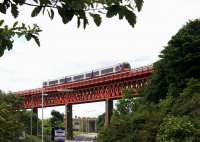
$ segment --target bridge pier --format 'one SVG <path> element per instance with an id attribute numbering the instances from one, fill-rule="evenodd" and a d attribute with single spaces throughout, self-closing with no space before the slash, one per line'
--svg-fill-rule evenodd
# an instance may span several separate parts
<path id="1" fill-rule="evenodd" d="M 65 107 L 65 123 L 66 137 L 67 140 L 72 140 L 73 138 L 73 132 L 72 117 L 72 104 L 66 104 Z"/>
<path id="2" fill-rule="evenodd" d="M 108 100 L 105 101 L 105 118 L 104 127 L 107 128 L 109 126 L 113 111 L 113 100 L 106 99 Z"/>
<path id="3" fill-rule="evenodd" d="M 34 135 L 37 135 L 38 137 L 38 108 L 32 108 L 32 110 L 33 114 L 31 119 L 32 123 L 31 121 L 32 125 L 31 123 L 32 129 L 31 127 L 32 131 L 31 129 L 32 132 L 30 132 Z M 36 116 L 35 120 L 34 118 L 33 115 L 34 116 Z M 36 123 L 36 128 L 35 126 Z"/>

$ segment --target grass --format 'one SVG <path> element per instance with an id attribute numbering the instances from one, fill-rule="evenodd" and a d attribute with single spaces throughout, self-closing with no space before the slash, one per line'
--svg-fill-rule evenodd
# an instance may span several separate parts
<path id="1" fill-rule="evenodd" d="M 31 135 L 33 136 L 29 135 L 26 135 L 25 141 L 23 142 L 42 142 L 42 139 L 39 137 L 35 136 Z M 44 142 L 51 142 L 49 141 L 45 141 L 44 139 Z"/>
<path id="2" fill-rule="evenodd" d="M 82 134 L 84 132 L 77 131 L 73 131 L 73 135 L 76 136 Z"/>

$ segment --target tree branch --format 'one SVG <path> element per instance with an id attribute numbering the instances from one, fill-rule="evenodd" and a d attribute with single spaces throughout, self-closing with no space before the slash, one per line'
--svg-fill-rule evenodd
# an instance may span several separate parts
<path id="1" fill-rule="evenodd" d="M 29 6 L 38 7 L 46 7 L 53 8 L 57 8 L 56 5 L 58 1 L 59 0 L 57 0 L 55 4 L 53 6 L 49 5 L 44 6 L 46 5 L 40 5 L 28 3 L 25 2 L 24 4 Z M 91 8 L 93 9 L 89 8 L 82 11 L 95 11 L 107 9 L 104 7 L 100 8 Z M 74 9 L 76 11 L 80 11 L 75 9 Z"/>
<path id="2" fill-rule="evenodd" d="M 45 7 L 54 8 L 58 8 L 54 5 L 55 6 L 47 5 L 41 5 L 33 4 L 25 2 L 23 3 L 26 5 L 36 7 Z"/>

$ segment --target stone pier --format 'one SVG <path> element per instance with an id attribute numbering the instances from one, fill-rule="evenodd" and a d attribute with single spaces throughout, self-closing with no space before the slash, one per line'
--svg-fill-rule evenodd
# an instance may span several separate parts
<path id="1" fill-rule="evenodd" d="M 113 100 L 106 99 L 108 100 L 105 101 L 105 118 L 104 127 L 107 128 L 109 126 L 113 111 Z"/>
<path id="2" fill-rule="evenodd" d="M 67 140 L 72 140 L 73 138 L 73 133 L 72 118 L 72 104 L 66 104 L 65 107 L 65 123 L 66 137 Z"/>

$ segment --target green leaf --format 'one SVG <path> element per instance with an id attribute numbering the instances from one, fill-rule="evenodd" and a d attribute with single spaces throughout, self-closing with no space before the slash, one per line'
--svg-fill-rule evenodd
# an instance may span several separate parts
<path id="1" fill-rule="evenodd" d="M 18 35 L 18 39 L 19 38 L 24 34 L 21 32 L 16 32 L 16 34 Z"/>
<path id="2" fill-rule="evenodd" d="M 5 5 L 1 4 L 0 5 L 0 12 L 4 14 L 6 14 L 6 10 L 7 10 Z"/>
<path id="3" fill-rule="evenodd" d="M 52 20 L 51 18 L 51 14 L 50 14 L 49 10 L 47 10 L 49 18 Z"/>
<path id="4" fill-rule="evenodd" d="M 73 9 L 79 11 L 77 10 L 82 10 L 84 7 L 84 3 L 81 1 L 76 2 L 78 1 L 72 1 L 72 5 Z"/>
<path id="5" fill-rule="evenodd" d="M 72 19 L 74 15 L 74 11 L 67 11 L 69 12 L 65 12 L 67 13 L 63 18 L 63 23 L 65 24 L 72 20 Z"/>
<path id="6" fill-rule="evenodd" d="M 51 19 L 55 18 L 54 17 L 54 12 L 51 8 Z"/>
<path id="7" fill-rule="evenodd" d="M 81 27 L 80 26 L 81 20 L 80 22 L 80 17 L 78 17 L 77 20 L 77 28 Z"/>
<path id="8" fill-rule="evenodd" d="M 58 12 L 62 19 L 63 23 L 65 23 L 65 11 L 63 7 L 57 6 L 57 8 Z"/>
<path id="9" fill-rule="evenodd" d="M 80 19 L 85 19 L 86 18 L 86 14 L 85 11 L 81 10 L 80 11 L 76 11 L 80 17 Z"/>
<path id="10" fill-rule="evenodd" d="M 4 45 L 3 47 L 1 41 L 0 43 L 1 48 L 0 53 L 0 57 L 2 57 L 6 48 L 5 47 Z"/>
<path id="11" fill-rule="evenodd" d="M 4 20 L 0 20 L 0 26 L 2 26 L 4 22 Z"/>
<path id="12" fill-rule="evenodd" d="M 17 26 L 18 22 L 17 20 L 13 25 L 13 29 L 14 28 Z"/>
<path id="13" fill-rule="evenodd" d="M 142 0 L 134 0 L 136 5 L 136 8 L 139 10 L 137 11 L 141 11 L 144 1 Z"/>
<path id="14" fill-rule="evenodd" d="M 45 13 L 46 7 L 41 8 L 43 9 L 42 12 L 43 16 Z"/>
<path id="15" fill-rule="evenodd" d="M 48 0 L 40 0 L 40 4 L 43 5 L 51 5 L 51 2 Z"/>
<path id="16" fill-rule="evenodd" d="M 90 15 L 93 19 L 96 25 L 99 26 L 100 26 L 100 25 L 102 21 L 102 20 L 99 14 L 94 14 L 90 13 Z"/>
<path id="17" fill-rule="evenodd" d="M 38 46 L 40 46 L 40 42 L 38 37 L 32 34 L 31 37 L 34 39 Z"/>
<path id="18" fill-rule="evenodd" d="M 18 18 L 17 17 L 19 13 L 18 8 L 15 4 L 11 4 L 11 12 L 14 18 Z"/>
<path id="19" fill-rule="evenodd" d="M 41 6 L 37 6 L 39 7 L 35 7 L 31 14 L 31 17 L 33 17 L 37 16 L 40 12 L 42 8 Z"/>
<path id="20" fill-rule="evenodd" d="M 61 16 L 61 18 L 64 13 L 64 9 L 62 7 L 58 6 L 57 5 L 57 9 L 60 16 Z"/>
<path id="21" fill-rule="evenodd" d="M 22 23 L 22 28 L 25 29 L 26 29 L 26 27 L 24 23 Z"/>
<path id="22" fill-rule="evenodd" d="M 38 0 L 32 0 L 36 3 L 38 3 Z"/>
<path id="23" fill-rule="evenodd" d="M 133 28 L 136 23 L 136 17 L 135 13 L 127 9 L 125 11 L 125 17 L 130 25 L 131 25 Z"/>
<path id="24" fill-rule="evenodd" d="M 52 8 L 50 12 L 48 10 L 49 17 L 52 21 L 53 20 L 54 14 L 54 12 Z"/>
<path id="25" fill-rule="evenodd" d="M 26 0 L 15 0 L 18 1 L 19 5 L 23 5 L 24 4 Z"/>
<path id="26" fill-rule="evenodd" d="M 53 20 L 54 16 L 54 12 L 51 8 L 50 12 L 48 9 L 47 11 L 50 19 Z"/>
<path id="27" fill-rule="evenodd" d="M 31 34 L 26 34 L 25 36 L 28 42 L 29 41 L 31 40 Z"/>
<path id="28" fill-rule="evenodd" d="M 57 6 L 57 9 L 59 14 L 62 18 L 63 23 L 65 24 L 72 20 L 73 17 L 75 13 L 74 10 L 69 10 L 66 8 L 62 8 L 64 7 Z"/>
<path id="29" fill-rule="evenodd" d="M 119 5 L 112 5 L 112 6 L 107 8 L 106 18 L 107 17 L 108 18 L 112 18 L 112 17 L 117 15 L 117 14 L 120 9 Z"/>
<path id="30" fill-rule="evenodd" d="M 10 50 L 12 49 L 13 45 L 13 41 L 9 40 L 7 40 L 7 49 Z"/>
<path id="31" fill-rule="evenodd" d="M 121 10 L 118 11 L 119 18 L 121 21 L 124 17 L 125 15 L 124 12 L 123 8 L 124 10 L 124 8 L 122 6 Z"/>
<path id="32" fill-rule="evenodd" d="M 87 18 L 83 19 L 83 26 L 85 30 L 86 27 L 89 23 Z"/>

